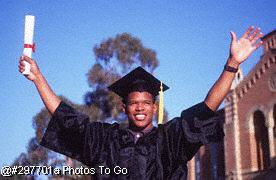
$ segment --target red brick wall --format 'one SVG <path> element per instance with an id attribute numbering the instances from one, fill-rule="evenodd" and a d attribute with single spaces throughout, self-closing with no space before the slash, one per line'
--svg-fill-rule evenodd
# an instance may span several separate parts
<path id="1" fill-rule="evenodd" d="M 243 96 L 238 102 L 238 113 L 240 132 L 240 140 L 242 168 L 244 170 L 250 169 L 251 167 L 251 158 L 250 154 L 255 154 L 256 148 L 254 144 L 252 146 L 250 143 L 248 127 L 249 127 L 249 123 L 247 117 L 250 112 L 251 109 L 255 106 L 263 106 L 264 108 L 268 108 L 267 105 L 272 99 L 276 99 L 276 93 L 269 90 L 268 83 L 268 81 L 270 77 L 273 72 L 276 72 L 276 65 L 274 62 L 269 69 L 267 69 L 256 82 Z M 253 162 L 255 162 L 255 159 L 253 159 Z"/>

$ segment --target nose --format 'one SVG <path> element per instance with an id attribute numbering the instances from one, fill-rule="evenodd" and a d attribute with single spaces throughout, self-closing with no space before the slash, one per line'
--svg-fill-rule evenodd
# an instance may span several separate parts
<path id="1" fill-rule="evenodd" d="M 138 111 L 143 111 L 144 110 L 144 106 L 143 103 L 137 103 L 135 110 Z"/>

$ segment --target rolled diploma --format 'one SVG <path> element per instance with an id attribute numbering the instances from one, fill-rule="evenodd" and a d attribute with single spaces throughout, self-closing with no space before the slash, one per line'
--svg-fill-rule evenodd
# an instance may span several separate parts
<path id="1" fill-rule="evenodd" d="M 25 18 L 25 23 L 24 40 L 24 44 L 34 45 L 33 44 L 33 39 L 34 29 L 34 25 L 35 17 L 31 15 L 26 15 Z M 31 58 L 32 57 L 32 53 L 33 49 L 31 48 L 24 48 L 23 53 L 25 55 Z M 28 62 L 24 61 L 25 65 L 25 69 L 22 74 L 28 75 L 29 73 L 30 75 L 30 64 Z"/>

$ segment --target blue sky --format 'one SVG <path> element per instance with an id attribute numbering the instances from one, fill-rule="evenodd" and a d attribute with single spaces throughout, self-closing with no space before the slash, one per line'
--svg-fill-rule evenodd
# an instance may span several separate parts
<path id="1" fill-rule="evenodd" d="M 96 44 L 119 33 L 127 32 L 140 39 L 145 46 L 156 51 L 160 64 L 155 72 L 156 76 L 169 86 L 170 90 L 165 93 L 165 105 L 171 119 L 176 116 L 184 109 L 203 100 L 209 89 L 220 74 L 228 56 L 230 39 L 229 30 L 235 31 L 239 37 L 251 25 L 260 26 L 265 35 L 276 28 L 276 1 L 239 1 L 235 0 L 219 1 L 152 1 L 144 0 L 134 1 L 90 1 L 60 0 L 56 1 L 28 0 L 0 0 L 0 33 L 1 37 L 0 46 L 1 52 L 0 81 L 1 87 L 0 92 L 0 112 L 0 138 L 0 166 L 8 165 L 22 152 L 26 152 L 26 147 L 29 139 L 35 135 L 32 126 L 32 118 L 44 107 L 33 84 L 20 74 L 17 67 L 19 58 L 23 50 L 24 16 L 32 13 L 36 18 L 34 39 L 37 45 L 37 50 L 33 57 L 37 62 L 42 72 L 56 93 L 65 96 L 76 103 L 82 104 L 85 92 L 89 90 L 86 74 L 95 61 L 92 49 Z M 261 48 L 241 66 L 245 74 L 255 65 L 262 53 Z"/>

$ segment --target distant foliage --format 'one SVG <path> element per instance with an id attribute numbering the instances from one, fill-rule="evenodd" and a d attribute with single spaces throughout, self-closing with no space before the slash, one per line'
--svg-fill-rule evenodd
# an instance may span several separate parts
<path id="1" fill-rule="evenodd" d="M 107 86 L 108 86 L 120 78 L 125 74 L 136 67 L 141 66 L 151 72 L 158 66 L 158 62 L 155 51 L 144 47 L 139 39 L 134 37 L 127 33 L 117 35 L 115 38 L 109 38 L 94 47 L 94 53 L 96 57 L 96 62 L 89 71 L 87 75 L 88 79 L 88 83 L 91 88 L 91 91 L 86 93 L 85 98 L 85 104 L 89 106 L 92 105 L 96 106 L 98 110 L 96 117 L 99 118 L 96 120 L 108 121 L 108 120 L 120 122 L 126 118 L 122 114 L 121 101 L 114 93 L 107 91 Z"/>

